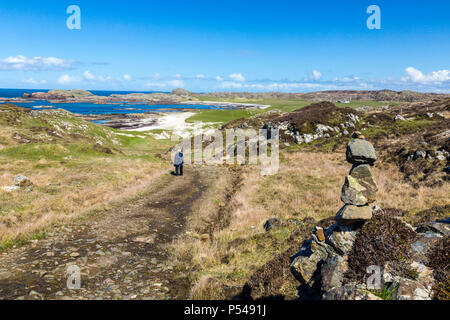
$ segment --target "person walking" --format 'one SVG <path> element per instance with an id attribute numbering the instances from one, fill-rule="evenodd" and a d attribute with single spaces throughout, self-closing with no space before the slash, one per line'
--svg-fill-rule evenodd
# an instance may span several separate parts
<path id="1" fill-rule="evenodd" d="M 174 161 L 175 171 L 175 175 L 178 176 L 183 176 L 183 169 L 184 161 L 183 154 L 180 150 L 175 156 Z"/>

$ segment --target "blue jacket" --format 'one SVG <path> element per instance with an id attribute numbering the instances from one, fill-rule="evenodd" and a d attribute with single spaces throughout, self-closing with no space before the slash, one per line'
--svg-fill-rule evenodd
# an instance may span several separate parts
<path id="1" fill-rule="evenodd" d="M 176 154 L 174 160 L 174 164 L 175 166 L 179 166 L 184 164 L 183 154 L 180 152 Z"/>

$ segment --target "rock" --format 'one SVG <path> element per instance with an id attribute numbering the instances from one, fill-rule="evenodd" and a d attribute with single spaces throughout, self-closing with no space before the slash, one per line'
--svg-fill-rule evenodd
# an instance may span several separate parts
<path id="1" fill-rule="evenodd" d="M 426 152 L 422 150 L 416 150 L 413 156 L 413 159 L 414 161 L 420 158 L 426 158 Z"/>
<path id="2" fill-rule="evenodd" d="M 349 253 L 353 248 L 354 243 L 356 239 L 357 234 L 362 224 L 356 223 L 357 224 L 341 225 L 334 225 L 330 227 L 330 231 L 326 230 L 328 235 L 326 241 L 332 248 L 341 255 L 345 255 Z"/>
<path id="3" fill-rule="evenodd" d="M 369 164 L 373 165 L 377 158 L 376 157 L 375 150 L 372 144 L 366 140 L 358 139 L 354 139 L 348 143 L 347 147 L 346 156 L 347 161 L 353 164 Z"/>
<path id="4" fill-rule="evenodd" d="M 431 300 L 431 289 L 427 288 L 417 281 L 412 280 L 404 278 L 400 278 L 400 280 L 397 284 L 398 287 L 396 291 L 393 295 L 393 299 L 398 300 Z"/>
<path id="5" fill-rule="evenodd" d="M 335 218 L 336 221 L 341 225 L 350 224 L 359 221 L 370 220 L 372 217 L 372 211 L 370 207 L 366 205 L 364 206 L 358 206 L 350 205 L 346 204 L 345 206 L 340 209 Z"/>
<path id="6" fill-rule="evenodd" d="M 190 94 L 191 93 L 187 90 L 180 88 L 177 88 L 173 89 L 171 93 L 172 95 L 185 96 L 189 96 Z"/>
<path id="7" fill-rule="evenodd" d="M 324 293 L 322 297 L 323 300 L 383 300 L 376 296 L 355 283 L 351 283 L 345 285 L 341 287 L 336 287 Z"/>
<path id="8" fill-rule="evenodd" d="M 333 252 L 332 248 L 328 245 L 317 241 L 313 235 L 313 238 L 305 242 L 299 252 L 294 259 L 291 265 L 291 269 L 296 277 L 302 282 L 306 284 L 310 284 L 314 279 L 315 276 L 320 274 L 320 263 L 326 259 L 329 254 Z"/>
<path id="9" fill-rule="evenodd" d="M 432 232 L 427 230 L 425 233 L 419 233 L 419 239 L 412 243 L 410 250 L 413 260 L 420 263 L 427 264 L 429 260 L 428 254 L 436 243 L 444 237 L 439 233 Z"/>
<path id="10" fill-rule="evenodd" d="M 347 257 L 344 257 L 337 254 L 333 254 L 328 256 L 321 269 L 321 283 L 323 291 L 328 291 L 333 288 L 337 287 L 341 287 L 344 279 L 344 275 L 348 269 Z"/>
<path id="11" fill-rule="evenodd" d="M 442 235 L 443 236 L 449 236 L 450 234 L 450 218 L 445 219 L 447 220 L 442 220 L 434 222 L 421 224 L 415 229 L 416 232 L 424 234 L 427 234 L 427 232 L 430 232 Z"/>
<path id="12" fill-rule="evenodd" d="M 277 228 L 281 226 L 281 220 L 277 218 L 272 218 L 268 220 L 264 223 L 264 229 L 267 231 L 269 231 L 275 228 Z"/>
<path id="13" fill-rule="evenodd" d="M 395 116 L 394 120 L 397 121 L 405 121 L 406 119 L 401 115 L 399 114 Z"/>
<path id="14" fill-rule="evenodd" d="M 447 157 L 443 151 L 437 151 L 435 157 L 435 158 L 440 161 L 444 161 L 448 158 Z"/>
<path id="15" fill-rule="evenodd" d="M 352 169 L 349 176 L 347 176 L 341 193 L 341 199 L 345 204 L 349 204 L 359 206 L 368 205 L 366 204 L 373 203 L 376 199 L 376 194 L 378 190 L 378 187 L 373 177 L 372 172 L 369 165 L 365 164 L 356 166 Z"/>
<path id="16" fill-rule="evenodd" d="M 27 187 L 32 185 L 32 183 L 26 176 L 22 175 L 19 175 L 14 178 L 14 182 L 15 186 L 21 187 L 22 188 Z"/>
<path id="17" fill-rule="evenodd" d="M 140 236 L 133 239 L 134 242 L 142 243 L 151 244 L 155 241 L 156 236 L 155 235 L 151 235 L 149 236 Z"/>
<path id="18" fill-rule="evenodd" d="M 322 242 L 325 241 L 326 237 L 325 239 L 325 235 L 323 229 L 324 228 L 319 227 L 315 227 L 315 233 L 318 240 Z"/>
<path id="19" fill-rule="evenodd" d="M 351 137 L 356 139 L 357 138 L 362 139 L 361 137 L 363 136 L 361 132 L 357 131 L 353 132 L 353 133 Z"/>

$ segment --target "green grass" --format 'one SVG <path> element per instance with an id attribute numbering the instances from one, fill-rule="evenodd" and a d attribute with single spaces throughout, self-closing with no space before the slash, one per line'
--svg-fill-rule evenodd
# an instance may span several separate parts
<path id="1" fill-rule="evenodd" d="M 252 99 L 230 98 L 221 98 L 204 95 L 195 97 L 201 101 L 218 101 L 223 102 L 246 103 L 253 104 L 270 105 L 270 107 L 266 109 L 249 108 L 245 109 L 225 110 L 205 110 L 197 111 L 197 114 L 187 119 L 187 122 L 201 121 L 202 122 L 213 122 L 224 123 L 242 118 L 248 118 L 258 114 L 273 110 L 278 110 L 282 112 L 291 112 L 299 109 L 314 103 L 313 101 L 302 100 L 298 99 Z M 364 106 L 370 106 L 376 108 L 386 105 L 399 105 L 401 102 L 360 101 L 352 101 L 348 104 L 342 103 L 334 103 L 339 107 L 357 108 Z"/>
<path id="2" fill-rule="evenodd" d="M 263 110 L 252 108 L 250 109 L 244 109 L 222 110 L 207 110 L 198 112 L 193 116 L 187 119 L 186 122 L 196 122 L 198 121 L 203 122 L 224 123 L 232 121 L 237 119 L 244 118 L 248 118 L 263 112 Z"/>
<path id="3" fill-rule="evenodd" d="M 371 291 L 373 294 L 379 297 L 384 300 L 391 300 L 394 293 L 397 290 L 398 286 L 392 286 L 384 285 L 382 289 L 380 290 L 375 290 Z"/>

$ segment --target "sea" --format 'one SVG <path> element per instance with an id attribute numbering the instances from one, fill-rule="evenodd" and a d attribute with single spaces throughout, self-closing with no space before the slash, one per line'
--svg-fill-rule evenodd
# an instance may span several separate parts
<path id="1" fill-rule="evenodd" d="M 224 107 L 209 105 L 169 105 L 165 104 L 159 105 L 149 105 L 141 103 L 123 102 L 114 102 L 114 104 L 77 103 L 53 103 L 46 100 L 30 100 L 30 102 L 11 102 L 14 104 L 26 108 L 41 110 L 46 108 L 59 108 L 64 109 L 73 113 L 87 115 L 91 114 L 95 115 L 102 114 L 123 114 L 134 113 L 157 112 L 173 112 L 182 111 L 179 109 L 191 109 L 195 110 L 202 109 L 226 109 Z M 0 98 L 22 98 L 25 93 L 29 94 L 37 92 L 47 92 L 50 90 L 18 89 L 0 89 Z M 115 94 L 146 93 L 156 93 L 151 91 L 147 92 L 125 91 L 110 91 L 88 90 L 95 95 L 104 96 Z"/>

